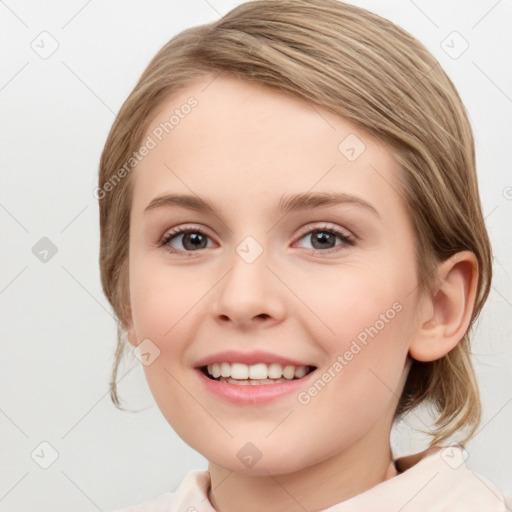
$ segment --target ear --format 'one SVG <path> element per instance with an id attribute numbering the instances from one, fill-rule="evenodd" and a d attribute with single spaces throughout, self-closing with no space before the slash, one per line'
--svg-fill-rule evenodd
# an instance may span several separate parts
<path id="1" fill-rule="evenodd" d="M 409 348 L 409 354 L 413 359 L 424 362 L 439 359 L 456 347 L 468 329 L 475 303 L 478 277 L 478 263 L 474 254 L 469 251 L 461 251 L 438 265 L 438 281 L 434 290 L 434 297 L 424 296 L 422 306 L 419 310 L 419 326 Z"/>

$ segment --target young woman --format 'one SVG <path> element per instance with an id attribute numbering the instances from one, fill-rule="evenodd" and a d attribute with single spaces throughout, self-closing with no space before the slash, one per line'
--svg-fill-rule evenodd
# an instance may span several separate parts
<path id="1" fill-rule="evenodd" d="M 269 1 L 243 3 L 217 22 L 183 31 L 158 52 L 123 106 L 111 130 L 102 155 L 98 191 L 101 228 L 101 273 L 104 290 L 119 320 L 119 340 L 111 394 L 117 405 L 116 369 L 127 348 L 136 348 L 154 397 L 163 415 L 183 440 L 209 460 L 208 470 L 190 473 L 178 490 L 126 511 L 393 511 L 505 511 L 504 499 L 493 484 L 466 467 L 464 445 L 478 427 L 480 416 L 479 394 L 470 358 L 468 333 L 490 292 L 491 251 L 479 200 L 472 133 L 465 109 L 450 79 L 429 52 L 403 29 L 368 11 L 333 0 Z M 389 445 L 393 420 L 421 404 L 431 404 L 438 412 L 429 450 L 396 460 Z M 459 445 L 446 443 L 459 432 Z"/>

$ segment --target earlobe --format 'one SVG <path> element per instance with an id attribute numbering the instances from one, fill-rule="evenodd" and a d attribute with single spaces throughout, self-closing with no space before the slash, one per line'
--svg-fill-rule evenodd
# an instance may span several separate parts
<path id="1" fill-rule="evenodd" d="M 126 330 L 126 334 L 125 335 L 128 342 L 134 347 L 138 346 L 138 342 L 135 331 L 133 327 L 130 327 L 130 328 Z"/>
<path id="2" fill-rule="evenodd" d="M 474 253 L 462 250 L 440 264 L 438 268 L 438 283 L 433 297 L 425 297 L 424 299 L 427 303 L 420 314 L 418 328 L 409 348 L 409 353 L 412 358 L 424 362 L 439 359 L 455 348 L 467 331 L 475 304 L 478 276 L 478 264 Z"/>
<path id="3" fill-rule="evenodd" d="M 134 347 L 138 346 L 139 342 L 138 342 L 134 326 L 131 309 L 130 307 L 126 312 L 126 318 L 127 318 L 126 322 L 127 322 L 124 335 L 126 340 Z"/>
<path id="4" fill-rule="evenodd" d="M 127 341 L 134 347 L 138 346 L 139 342 L 138 342 L 135 330 L 134 325 L 131 306 L 129 300 L 125 304 L 124 312 L 125 324 L 124 336 Z"/>

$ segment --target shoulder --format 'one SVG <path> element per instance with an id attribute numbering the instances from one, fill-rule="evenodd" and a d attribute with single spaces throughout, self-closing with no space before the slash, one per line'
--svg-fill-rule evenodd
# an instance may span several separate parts
<path id="1" fill-rule="evenodd" d="M 506 512 L 507 508 L 502 494 L 490 481 L 468 468 L 465 463 L 467 456 L 461 445 L 448 447 L 434 446 L 423 452 L 395 459 L 395 465 L 399 474 L 354 497 L 323 512 L 366 512 L 370 510 L 378 510 L 382 512 L 470 512 Z"/>
<path id="2" fill-rule="evenodd" d="M 450 446 L 434 446 L 421 453 L 397 459 L 395 463 L 399 471 L 404 471 L 397 477 L 396 484 L 401 479 L 403 484 L 409 484 L 416 487 L 419 492 L 414 501 L 426 504 L 441 506 L 441 510 L 449 510 L 455 512 L 485 511 L 490 512 L 505 512 L 507 509 L 503 495 L 497 487 L 485 477 L 470 469 L 466 464 L 467 453 L 462 446 L 457 444 Z"/>
<path id="3" fill-rule="evenodd" d="M 192 471 L 187 474 L 178 488 L 175 492 L 167 492 L 142 503 L 126 508 L 116 510 L 111 512 L 186 512 L 190 511 L 199 512 L 209 512 L 214 509 L 210 507 L 207 494 L 210 483 L 209 473 L 206 471 Z"/>

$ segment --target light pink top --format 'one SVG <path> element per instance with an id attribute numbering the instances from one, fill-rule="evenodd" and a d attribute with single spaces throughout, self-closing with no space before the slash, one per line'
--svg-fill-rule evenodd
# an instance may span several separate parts
<path id="1" fill-rule="evenodd" d="M 395 465 L 400 473 L 396 476 L 379 484 L 356 496 L 325 509 L 321 512 L 486 512 L 503 512 L 507 510 L 502 494 L 489 480 L 475 473 L 465 465 L 463 449 L 459 445 L 442 448 L 433 447 L 421 453 L 395 459 Z M 193 471 L 186 476 L 176 492 L 163 494 L 140 505 L 123 509 L 115 512 L 215 512 L 208 498 L 210 479 L 208 471 Z"/>

